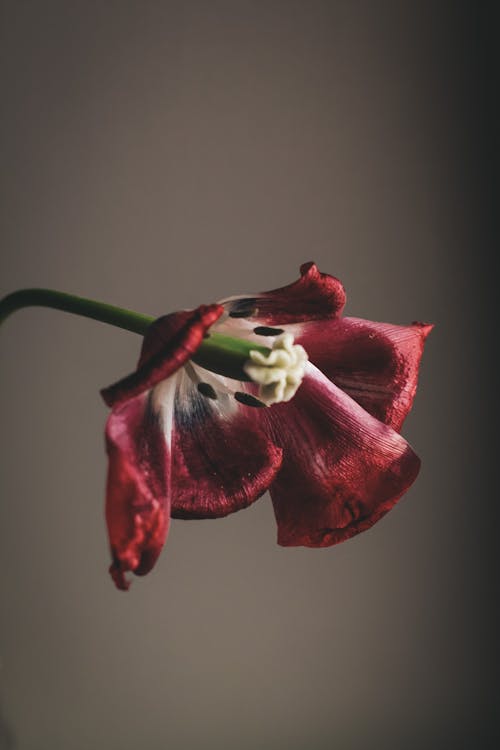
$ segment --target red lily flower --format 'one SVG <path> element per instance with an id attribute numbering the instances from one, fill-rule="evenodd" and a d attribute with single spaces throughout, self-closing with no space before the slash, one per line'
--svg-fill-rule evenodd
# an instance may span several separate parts
<path id="1" fill-rule="evenodd" d="M 388 512 L 413 482 L 419 470 L 419 459 L 398 432 L 413 403 L 424 341 L 433 326 L 417 323 L 407 327 L 340 317 L 346 300 L 341 281 L 319 271 L 312 262 L 301 266 L 301 278 L 289 286 L 255 295 L 234 297 L 219 303 L 161 317 L 148 328 L 136 372 L 101 392 L 112 409 L 105 429 L 109 462 L 106 515 L 113 561 L 110 571 L 118 588 L 128 589 L 127 570 L 143 576 L 153 567 L 167 536 L 170 518 L 217 518 L 250 505 L 269 488 L 277 520 L 279 544 L 319 547 L 338 543 L 368 528 Z M 269 347 L 280 340 L 266 364 L 265 375 L 259 380 L 262 355 L 255 356 L 252 382 L 241 382 L 210 371 L 198 363 L 196 354 L 209 331 L 236 337 Z M 268 376 L 270 366 L 280 367 L 283 358 L 293 365 L 277 390 Z M 255 409 L 254 405 L 274 404 L 269 408 Z M 296 345 L 289 349 L 292 335 Z"/>

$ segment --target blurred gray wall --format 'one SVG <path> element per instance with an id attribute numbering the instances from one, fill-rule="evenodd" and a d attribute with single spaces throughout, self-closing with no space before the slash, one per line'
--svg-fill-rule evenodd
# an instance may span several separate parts
<path id="1" fill-rule="evenodd" d="M 493 747 L 494 643 L 490 499 L 486 476 L 481 354 L 484 277 L 490 233 L 487 97 L 483 38 L 489 22 L 473 4 L 433 3 L 190 1 L 17 2 L 2 2 L 2 294 L 24 286 L 51 286 L 156 315 L 238 293 L 270 288 L 294 280 L 300 263 L 311 259 L 343 280 L 348 293 L 348 314 L 399 323 L 422 319 L 437 323 L 425 354 L 418 397 L 403 432 L 424 461 L 418 481 L 398 507 L 370 531 L 340 546 L 322 550 L 277 548 L 272 508 L 267 495 L 251 508 L 219 522 L 173 522 L 167 546 L 153 575 L 135 582 L 127 595 L 116 591 L 107 575 L 108 554 L 103 515 L 105 464 L 102 431 L 106 410 L 97 391 L 133 367 L 141 341 L 135 335 L 45 309 L 20 311 L 1 330 L 2 416 L 0 747 L 24 750 L 157 749 L 370 750 L 374 748 Z"/>

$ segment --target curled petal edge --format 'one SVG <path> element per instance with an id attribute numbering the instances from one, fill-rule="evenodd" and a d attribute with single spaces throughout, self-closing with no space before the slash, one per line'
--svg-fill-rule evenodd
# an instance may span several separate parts
<path id="1" fill-rule="evenodd" d="M 303 384 L 290 404 L 273 406 L 269 411 L 270 426 L 278 444 L 283 448 L 283 466 L 270 489 L 278 527 L 278 543 L 283 546 L 324 547 L 339 543 L 371 527 L 388 512 L 409 488 L 419 472 L 420 461 L 406 441 L 395 431 L 374 418 L 329 380 L 309 362 Z"/>
<path id="2" fill-rule="evenodd" d="M 298 343 L 304 346 L 312 363 L 325 375 L 362 406 L 366 411 L 379 420 L 399 431 L 412 406 L 417 388 L 420 364 L 426 338 L 433 328 L 432 324 L 415 322 L 408 326 L 381 323 L 350 317 L 345 317 L 334 320 L 315 321 L 298 324 L 289 328 Z"/>
<path id="3" fill-rule="evenodd" d="M 298 323 L 302 321 L 339 317 L 345 305 L 346 297 L 344 288 L 339 279 L 319 271 L 315 263 L 311 261 L 303 264 L 300 268 L 300 278 L 289 285 L 253 295 L 241 295 L 226 299 L 222 302 L 230 318 L 245 318 L 268 325 Z"/>
<path id="4" fill-rule="evenodd" d="M 116 406 L 148 390 L 174 373 L 188 361 L 197 350 L 210 326 L 214 324 L 223 313 L 223 308 L 220 304 L 203 305 L 192 311 L 183 311 L 162 317 L 153 322 L 145 334 L 141 355 L 137 370 L 113 384 L 101 390 L 102 399 L 110 407 Z"/>
<path id="5" fill-rule="evenodd" d="M 143 576 L 152 569 L 162 549 L 168 532 L 170 520 L 170 456 L 161 425 L 151 410 L 148 396 L 144 395 L 130 400 L 125 404 L 113 410 L 108 418 L 106 426 L 106 446 L 109 460 L 106 499 L 106 519 L 112 558 L 110 573 L 118 589 L 127 590 L 130 584 L 124 575 L 128 572 Z"/>

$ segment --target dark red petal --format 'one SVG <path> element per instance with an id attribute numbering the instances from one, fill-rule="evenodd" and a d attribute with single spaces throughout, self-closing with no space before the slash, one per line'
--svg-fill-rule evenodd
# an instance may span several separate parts
<path id="1" fill-rule="evenodd" d="M 265 492 L 274 479 L 281 464 L 281 450 L 269 440 L 259 426 L 257 409 L 239 404 L 232 395 L 219 393 L 215 400 L 201 395 L 187 375 L 183 374 L 179 376 L 179 387 L 176 395 L 172 436 L 172 516 L 178 518 L 212 518 L 221 517 L 248 506 Z M 210 381 L 217 389 L 217 378 Z"/>
<path id="2" fill-rule="evenodd" d="M 273 406 L 265 412 L 276 441 L 284 448 L 282 468 L 270 490 L 278 526 L 278 541 L 280 545 L 329 546 L 345 540 L 370 527 L 391 509 L 416 478 L 420 463 L 418 458 L 400 435 L 368 414 L 354 401 L 309 363 L 306 376 L 295 397 L 287 404 Z"/>
<path id="3" fill-rule="evenodd" d="M 301 277 L 295 282 L 287 286 L 261 293 L 254 296 L 244 296 L 227 300 L 223 304 L 230 316 L 236 318 L 240 317 L 249 318 L 257 323 L 261 322 L 271 326 L 277 324 L 282 324 L 336 317 L 340 315 L 345 304 L 346 298 L 344 289 L 340 281 L 334 277 L 327 274 L 320 273 L 315 264 L 310 262 L 302 265 L 300 269 Z"/>
<path id="4" fill-rule="evenodd" d="M 114 384 L 102 390 L 101 394 L 107 406 L 115 406 L 148 390 L 177 371 L 193 354 L 199 347 L 208 329 L 220 316 L 224 310 L 220 304 L 201 305 L 195 311 L 182 311 L 162 317 L 153 322 L 145 334 L 140 358 L 137 370 Z"/>
<path id="5" fill-rule="evenodd" d="M 426 337 L 432 329 L 432 324 L 414 323 L 410 326 L 400 326 L 352 318 L 343 318 L 319 322 L 315 321 L 289 329 L 295 334 L 296 342 L 304 346 L 311 361 L 331 380 L 354 399 L 368 412 L 394 429 L 399 430 L 412 405 L 416 391 L 419 367 Z"/>
<path id="6" fill-rule="evenodd" d="M 126 591 L 129 585 L 124 573 L 130 571 L 142 576 L 151 570 L 164 544 L 169 526 L 170 513 L 169 482 L 169 454 L 164 434 L 158 418 L 150 409 L 148 396 L 141 395 L 112 411 L 106 424 L 106 443 L 109 460 L 107 485 L 106 518 L 113 561 L 110 572 L 117 587 Z"/>

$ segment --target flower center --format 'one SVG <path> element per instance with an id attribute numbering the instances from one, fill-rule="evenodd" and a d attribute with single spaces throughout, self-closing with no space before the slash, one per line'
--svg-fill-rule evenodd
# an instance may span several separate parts
<path id="1" fill-rule="evenodd" d="M 308 356 L 303 347 L 294 343 L 292 334 L 276 329 L 262 327 L 253 331 L 269 337 L 276 336 L 270 348 L 244 338 L 237 338 L 212 331 L 203 342 L 192 358 L 193 363 L 219 376 L 238 381 L 254 382 L 259 386 L 258 399 L 253 395 L 231 387 L 227 382 L 221 383 L 220 390 L 226 393 L 231 392 L 236 400 L 248 406 L 266 406 L 290 400 L 295 394 L 302 381 Z M 211 399 L 217 398 L 217 385 L 201 383 L 197 386 L 200 393 Z"/>
<path id="2" fill-rule="evenodd" d="M 295 394 L 302 381 L 308 356 L 304 348 L 300 345 L 294 344 L 294 339 L 291 333 L 283 333 L 275 341 L 271 350 L 267 354 L 257 350 L 251 350 L 249 359 L 244 366 L 244 370 L 254 383 L 259 384 L 259 399 L 268 406 L 277 403 L 289 401 Z"/>

